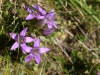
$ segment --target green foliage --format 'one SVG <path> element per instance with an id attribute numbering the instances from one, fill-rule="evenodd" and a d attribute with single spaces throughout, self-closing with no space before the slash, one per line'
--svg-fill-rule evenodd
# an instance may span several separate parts
<path id="1" fill-rule="evenodd" d="M 36 27 L 36 21 L 34 20 L 28 21 L 24 20 L 28 13 L 22 8 L 22 4 L 28 5 L 28 6 L 32 8 L 32 5 L 36 3 L 38 3 L 38 1 L 33 1 L 31 0 L 27 1 L 23 0 L 11 0 L 12 2 L 11 4 L 10 0 L 1 0 L 3 1 L 1 5 L 0 6 L 0 14 L 2 10 L 2 12 L 0 19 L 0 66 L 0 75 L 34 75 L 61 75 L 96 75 L 97 72 L 100 72 L 100 59 L 99 61 L 100 55 L 100 9 L 99 0 L 47 0 L 47 2 L 44 0 L 41 2 L 40 3 L 42 7 L 48 10 L 54 9 L 56 13 L 56 22 L 58 26 L 58 29 L 51 35 L 44 37 L 45 36 L 41 36 L 41 31 L 37 25 Z M 34 60 L 33 60 L 28 63 L 24 63 L 24 60 L 25 56 L 20 53 L 22 52 L 15 51 L 11 52 L 10 49 L 10 48 L 14 42 L 15 41 L 11 39 L 9 35 L 9 32 L 14 32 L 19 33 L 26 25 L 29 29 L 29 32 L 27 33 L 28 35 L 33 34 L 36 38 L 36 36 L 40 36 L 41 40 L 41 46 L 46 46 L 50 47 L 51 51 L 47 54 L 44 54 L 41 58 L 41 65 L 39 66 L 36 64 Z M 55 7 L 53 8 L 47 4 L 48 3 Z M 13 1 L 14 1 L 16 2 L 14 3 Z M 34 34 L 35 32 L 35 36 Z"/>

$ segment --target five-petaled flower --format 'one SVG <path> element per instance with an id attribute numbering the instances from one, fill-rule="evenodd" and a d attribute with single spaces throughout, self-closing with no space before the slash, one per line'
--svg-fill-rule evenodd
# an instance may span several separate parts
<path id="1" fill-rule="evenodd" d="M 33 6 L 36 10 L 40 11 L 39 12 L 38 16 L 37 14 L 36 17 L 39 21 L 40 20 L 42 19 L 43 23 L 47 24 L 48 28 L 52 28 L 52 26 L 55 26 L 53 27 L 58 28 L 55 23 L 54 21 L 55 17 L 55 13 L 56 12 L 52 11 L 48 13 L 45 12 L 41 7 L 36 4 Z"/>
<path id="2" fill-rule="evenodd" d="M 39 66 L 40 62 L 40 54 L 43 53 L 47 52 L 51 49 L 47 48 L 40 48 L 40 38 L 37 38 L 35 42 L 34 41 L 34 46 L 33 46 L 31 51 L 29 55 L 26 57 L 25 62 L 29 62 L 29 61 L 33 59 L 31 58 L 35 58 L 35 60 Z"/>
<path id="3" fill-rule="evenodd" d="M 45 12 L 41 7 L 36 4 L 33 7 L 35 10 L 33 10 L 25 6 L 24 7 L 30 14 L 26 17 L 26 20 L 30 20 L 36 18 L 37 20 L 40 20 L 38 22 L 41 21 L 42 24 L 44 25 L 47 24 L 48 28 L 52 28 L 52 26 L 54 26 L 54 28 L 58 28 L 55 23 L 54 20 L 55 19 L 55 12 L 54 11 L 52 11 L 48 13 Z M 36 10 L 36 11 L 35 11 Z"/>
<path id="4" fill-rule="evenodd" d="M 12 38 L 13 39 L 16 41 L 12 46 L 10 50 L 14 50 L 20 46 L 23 52 L 24 53 L 32 51 L 30 50 L 32 49 L 25 44 L 28 43 L 35 41 L 34 40 L 32 37 L 26 37 L 26 33 L 28 28 L 27 27 L 25 28 L 21 31 L 19 35 L 15 33 L 10 33 L 10 35 Z"/>

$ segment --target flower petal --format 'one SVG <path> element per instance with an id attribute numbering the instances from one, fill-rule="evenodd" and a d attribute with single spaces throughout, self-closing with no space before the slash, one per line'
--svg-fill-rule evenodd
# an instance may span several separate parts
<path id="1" fill-rule="evenodd" d="M 24 43 L 20 44 L 21 48 L 23 46 L 26 46 L 26 43 Z"/>
<path id="2" fill-rule="evenodd" d="M 57 29 L 58 28 L 55 23 L 56 22 L 52 21 L 52 25 Z"/>
<path id="3" fill-rule="evenodd" d="M 18 48 L 18 43 L 16 41 L 12 46 L 10 50 L 16 50 L 14 49 Z"/>
<path id="4" fill-rule="evenodd" d="M 39 48 L 40 53 L 44 53 L 49 51 L 51 49 L 47 48 Z"/>
<path id="5" fill-rule="evenodd" d="M 28 11 L 30 13 L 34 12 L 33 11 L 33 10 L 26 6 L 24 6 L 24 9 Z"/>
<path id="6" fill-rule="evenodd" d="M 32 49 L 32 47 L 26 46 L 21 46 L 22 50 L 24 53 L 24 54 L 27 53 L 25 52 L 30 53 Z"/>
<path id="7" fill-rule="evenodd" d="M 24 40 L 25 43 L 29 43 L 34 41 L 35 40 L 31 37 L 25 37 Z"/>
<path id="8" fill-rule="evenodd" d="M 26 20 L 31 20 L 35 18 L 35 15 L 31 14 L 29 14 L 26 18 Z"/>
<path id="9" fill-rule="evenodd" d="M 40 46 L 40 38 L 37 38 L 34 44 L 35 49 L 36 48 L 39 48 Z"/>
<path id="10" fill-rule="evenodd" d="M 51 22 L 47 22 L 48 28 L 52 28 L 52 23 Z"/>
<path id="11" fill-rule="evenodd" d="M 46 13 L 39 5 L 35 4 L 33 7 L 39 11 L 41 13 L 43 14 L 41 15 L 45 15 Z"/>
<path id="12" fill-rule="evenodd" d="M 55 13 L 53 12 L 51 12 L 47 14 L 46 17 L 51 21 L 55 19 Z"/>
<path id="13" fill-rule="evenodd" d="M 35 60 L 39 66 L 40 62 L 40 54 L 36 54 L 38 55 L 35 55 Z"/>
<path id="14" fill-rule="evenodd" d="M 28 61 L 32 60 L 33 56 L 34 55 L 30 54 L 26 57 L 25 62 L 30 62 Z"/>
<path id="15" fill-rule="evenodd" d="M 23 53 L 24 54 L 28 53 L 21 47 L 21 49 Z"/>
<path id="16" fill-rule="evenodd" d="M 44 19 L 46 17 L 39 15 L 38 16 L 37 14 L 36 19 L 41 20 L 39 19 Z"/>
<path id="17" fill-rule="evenodd" d="M 23 43 L 21 44 L 20 45 L 21 48 L 23 53 L 26 54 L 26 52 L 23 47 L 27 45 L 24 43 Z"/>
<path id="18" fill-rule="evenodd" d="M 28 27 L 24 28 L 20 33 L 20 36 L 23 36 L 23 38 L 26 34 Z"/>
<path id="19" fill-rule="evenodd" d="M 10 36 L 13 38 L 11 39 L 17 40 L 18 36 L 16 33 L 10 33 Z"/>

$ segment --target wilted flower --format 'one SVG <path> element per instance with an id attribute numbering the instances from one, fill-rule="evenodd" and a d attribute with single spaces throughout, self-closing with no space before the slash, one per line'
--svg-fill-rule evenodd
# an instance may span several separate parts
<path id="1" fill-rule="evenodd" d="M 10 33 L 10 35 L 12 38 L 13 39 L 16 41 L 12 46 L 10 50 L 14 50 L 20 46 L 23 52 L 24 53 L 32 51 L 31 50 L 31 48 L 27 46 L 26 47 L 26 43 L 29 43 L 35 40 L 31 37 L 26 37 L 26 33 L 28 28 L 27 27 L 25 28 L 21 31 L 19 35 L 15 33 Z"/>
<path id="2" fill-rule="evenodd" d="M 47 36 L 53 33 L 54 31 L 54 29 L 50 28 L 46 28 L 48 29 L 44 29 L 41 34 L 45 36 Z"/>
<path id="3" fill-rule="evenodd" d="M 47 52 L 51 49 L 47 48 L 40 48 L 40 38 L 37 38 L 34 44 L 34 46 L 33 46 L 31 51 L 29 55 L 26 57 L 25 62 L 29 62 L 29 61 L 33 59 L 31 58 L 35 58 L 35 62 L 36 60 L 37 64 L 40 64 L 40 54 L 43 53 Z"/>

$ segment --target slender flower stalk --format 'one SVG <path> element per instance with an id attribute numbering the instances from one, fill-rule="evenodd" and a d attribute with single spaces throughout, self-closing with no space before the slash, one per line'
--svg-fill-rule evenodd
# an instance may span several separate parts
<path id="1" fill-rule="evenodd" d="M 32 51 L 30 50 L 32 49 L 25 44 L 28 43 L 35 41 L 34 40 L 32 37 L 26 37 L 26 33 L 28 28 L 27 27 L 25 28 L 21 31 L 19 35 L 15 33 L 10 33 L 10 35 L 12 38 L 12 39 L 16 41 L 12 46 L 10 50 L 14 50 L 20 46 L 23 52 L 24 53 Z"/>
<path id="2" fill-rule="evenodd" d="M 43 53 L 47 52 L 51 49 L 47 48 L 40 48 L 40 38 L 37 38 L 34 44 L 34 46 L 33 46 L 31 51 L 29 55 L 26 57 L 25 62 L 28 62 L 34 58 L 35 58 L 36 63 L 39 65 L 40 63 L 40 54 Z"/>

